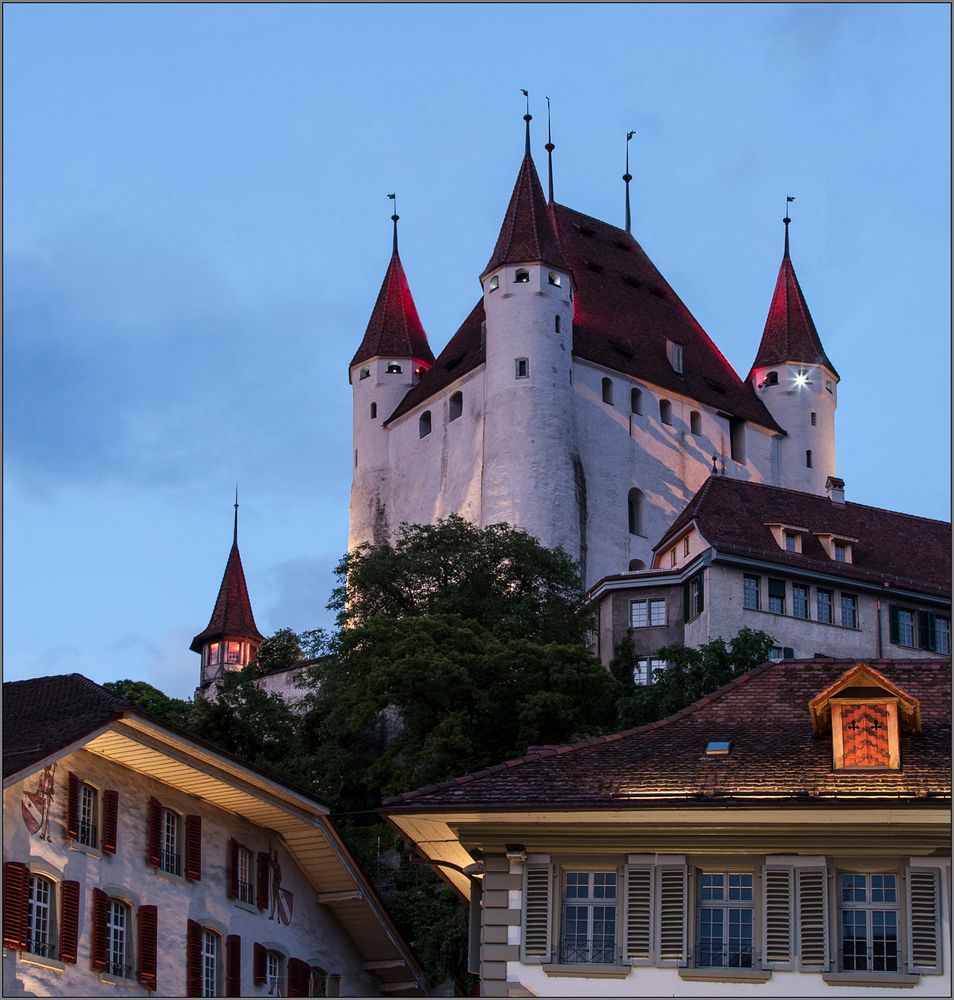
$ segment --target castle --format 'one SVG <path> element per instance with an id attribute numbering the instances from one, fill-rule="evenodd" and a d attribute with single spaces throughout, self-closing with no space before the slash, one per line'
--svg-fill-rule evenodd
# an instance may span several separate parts
<path id="1" fill-rule="evenodd" d="M 557 203 L 545 198 L 530 150 L 530 119 L 527 115 L 525 153 L 494 249 L 480 279 L 482 296 L 436 360 L 420 321 L 398 251 L 396 215 L 393 251 L 367 330 L 348 368 L 353 391 L 353 463 L 349 547 L 393 540 L 402 522 L 427 523 L 455 512 L 481 526 L 504 521 L 526 530 L 548 546 L 562 546 L 578 563 L 587 586 L 610 574 L 651 566 L 653 546 L 711 473 L 823 495 L 836 472 L 834 423 L 839 375 L 824 351 L 793 269 L 786 217 L 783 259 L 760 345 L 746 380 L 740 378 L 627 229 L 612 226 Z"/>

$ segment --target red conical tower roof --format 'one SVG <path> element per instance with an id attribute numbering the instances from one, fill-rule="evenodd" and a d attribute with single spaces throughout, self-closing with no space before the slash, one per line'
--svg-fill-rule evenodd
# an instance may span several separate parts
<path id="1" fill-rule="evenodd" d="M 537 262 L 555 267 L 565 272 L 569 270 L 559 245 L 537 172 L 528 145 L 499 234 L 493 253 L 483 275 L 503 264 Z"/>
<path id="2" fill-rule="evenodd" d="M 236 502 L 235 526 L 232 545 L 218 594 L 208 626 L 193 639 L 189 649 L 200 654 L 204 643 L 225 637 L 244 637 L 260 641 L 265 637 L 257 629 L 253 615 L 237 541 L 237 506 Z"/>
<path id="3" fill-rule="evenodd" d="M 838 378 L 838 373 L 824 351 L 805 299 L 798 282 L 789 253 L 788 226 L 789 221 L 786 217 L 785 248 L 772 300 L 758 351 L 751 370 L 791 362 L 799 362 L 824 365 Z"/>
<path id="4" fill-rule="evenodd" d="M 433 363 L 434 357 L 419 317 L 397 249 L 395 236 L 395 247 L 368 325 L 363 339 L 348 368 L 373 357 L 384 355 L 396 357 L 418 359 L 429 365 Z"/>

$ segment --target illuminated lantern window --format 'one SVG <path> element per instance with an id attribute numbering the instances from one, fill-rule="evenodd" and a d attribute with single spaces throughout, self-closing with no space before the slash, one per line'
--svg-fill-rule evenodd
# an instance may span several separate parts
<path id="1" fill-rule="evenodd" d="M 228 641 L 227 643 L 226 660 L 227 664 L 233 665 L 241 663 L 241 643 L 237 641 Z"/>
<path id="2" fill-rule="evenodd" d="M 397 374 L 402 373 L 402 369 L 401 365 L 395 362 L 392 362 L 387 365 L 386 372 L 389 374 Z"/>
<path id="3" fill-rule="evenodd" d="M 208 660 L 209 664 L 218 664 L 220 655 L 220 644 L 216 642 L 209 644 Z"/>
<path id="4" fill-rule="evenodd" d="M 530 274 L 528 270 L 524 269 L 519 269 L 515 272 L 514 279 L 515 283 L 528 283 L 530 280 Z"/>

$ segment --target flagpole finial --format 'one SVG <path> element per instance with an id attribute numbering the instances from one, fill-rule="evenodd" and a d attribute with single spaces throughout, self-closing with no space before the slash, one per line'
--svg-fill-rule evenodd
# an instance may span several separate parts
<path id="1" fill-rule="evenodd" d="M 397 213 L 396 197 L 396 193 L 390 193 L 387 197 L 394 202 L 394 212 L 391 217 L 393 225 L 393 254 L 398 255 L 398 227 L 397 225 L 400 217 Z"/>
<path id="2" fill-rule="evenodd" d="M 530 135 L 530 123 L 532 120 L 532 116 L 529 111 L 529 94 L 527 90 L 521 88 L 521 93 L 526 97 L 526 112 L 523 117 L 525 122 L 525 156 L 531 156 Z"/>
<path id="3" fill-rule="evenodd" d="M 234 513 L 233 540 L 233 545 L 237 545 L 238 515 L 239 504 L 238 499 L 238 485 L 236 481 L 235 490 Z"/>
<path id="4" fill-rule="evenodd" d="M 625 184 L 625 231 L 631 234 L 631 215 L 630 192 L 630 183 L 632 179 L 629 168 L 629 143 L 635 134 L 635 130 L 629 130 L 626 135 L 625 156 L 625 171 L 622 178 Z"/>
<path id="5" fill-rule="evenodd" d="M 552 142 L 551 127 L 550 98 L 546 96 L 547 108 L 547 134 L 548 140 L 545 146 L 548 156 L 548 201 L 552 204 L 554 199 L 553 180 L 553 159 L 552 155 L 555 147 Z"/>
<path id="6" fill-rule="evenodd" d="M 789 226 L 791 222 L 791 218 L 789 216 L 789 205 L 795 200 L 794 196 L 786 196 L 786 209 L 785 216 L 782 221 L 785 227 L 784 246 L 784 257 L 789 258 Z"/>

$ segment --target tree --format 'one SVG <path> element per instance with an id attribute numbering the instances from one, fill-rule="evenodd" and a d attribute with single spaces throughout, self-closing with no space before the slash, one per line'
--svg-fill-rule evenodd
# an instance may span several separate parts
<path id="1" fill-rule="evenodd" d="M 329 640 L 325 630 L 319 629 L 298 633 L 285 626 L 263 640 L 248 667 L 253 676 L 260 676 L 274 671 L 288 669 L 312 662 L 327 652 Z"/>
<path id="2" fill-rule="evenodd" d="M 618 679 L 623 682 L 625 663 L 629 664 L 629 692 L 619 699 L 618 707 L 618 728 L 630 728 L 666 717 L 689 705 L 766 660 L 774 642 L 773 636 L 744 627 L 727 645 L 723 639 L 718 638 L 695 648 L 676 643 L 661 648 L 653 655 L 668 662 L 668 667 L 655 669 L 652 685 L 640 686 L 632 683 L 632 647 L 625 648 L 626 639 L 618 648 L 614 664 Z"/>
<path id="3" fill-rule="evenodd" d="M 194 721 L 193 715 L 194 707 L 190 700 L 171 698 L 155 687 L 146 682 L 127 679 L 103 683 L 103 687 L 115 695 L 128 699 L 152 715 L 184 728 L 191 728 Z"/>

